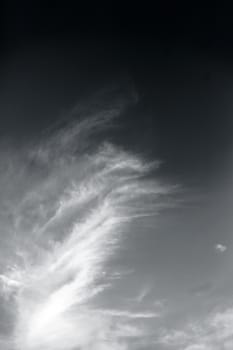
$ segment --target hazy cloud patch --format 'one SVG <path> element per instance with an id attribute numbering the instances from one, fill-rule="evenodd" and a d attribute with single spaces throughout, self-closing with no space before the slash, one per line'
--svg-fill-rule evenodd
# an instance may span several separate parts
<path id="1" fill-rule="evenodd" d="M 182 328 L 177 329 L 161 330 L 158 343 L 163 346 L 164 349 L 169 349 L 198 350 L 218 350 L 222 348 L 229 350 L 232 348 L 233 342 L 233 309 L 229 307 L 218 311 L 214 311 L 202 319 L 196 320 L 190 323 Z"/>
<path id="2" fill-rule="evenodd" d="M 215 245 L 215 248 L 216 252 L 220 253 L 224 253 L 227 249 L 227 246 L 219 243 Z"/>

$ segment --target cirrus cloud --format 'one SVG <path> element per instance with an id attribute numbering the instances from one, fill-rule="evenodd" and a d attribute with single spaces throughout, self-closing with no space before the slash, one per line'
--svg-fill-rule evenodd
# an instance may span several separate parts
<path id="1" fill-rule="evenodd" d="M 108 269 L 111 258 L 120 248 L 121 240 L 133 221 L 152 216 L 166 203 L 167 195 L 174 189 L 149 177 L 151 170 L 159 166 L 158 162 L 149 163 L 130 152 L 106 142 L 95 142 L 95 137 L 108 127 L 116 116 L 120 114 L 125 106 L 125 101 L 110 103 L 80 109 L 81 119 L 57 130 L 53 131 L 51 135 L 44 135 L 41 141 L 22 152 L 14 150 L 9 154 L 2 150 L 6 165 L 0 179 L 2 187 L 1 206 L 1 221 L 7 236 L 11 238 L 10 243 L 5 239 L 6 250 L 1 262 L 1 275 L 2 297 L 6 297 L 12 322 L 11 333 L 1 338 L 5 349 L 28 350 L 39 350 L 106 349 L 121 350 L 126 349 L 130 339 L 137 339 L 146 336 L 147 332 L 136 321 L 157 318 L 159 314 L 146 310 L 139 311 L 118 309 L 116 305 L 111 309 L 101 306 L 97 298 L 112 287 L 114 272 Z"/>

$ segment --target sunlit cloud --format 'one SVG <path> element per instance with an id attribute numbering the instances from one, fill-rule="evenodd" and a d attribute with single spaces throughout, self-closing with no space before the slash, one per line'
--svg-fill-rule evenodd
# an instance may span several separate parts
<path id="1" fill-rule="evenodd" d="M 117 305 L 110 309 L 100 305 L 97 298 L 113 287 L 114 279 L 121 279 L 121 274 L 108 268 L 111 257 L 121 250 L 121 241 L 133 221 L 153 216 L 163 207 L 164 200 L 174 189 L 150 177 L 150 172 L 159 166 L 159 162 L 149 162 L 125 150 L 106 142 L 96 142 L 95 137 L 108 127 L 124 108 L 125 100 L 117 103 L 99 107 L 81 109 L 81 119 L 43 136 L 41 141 L 25 150 L 13 151 L 11 155 L 4 154 L 6 166 L 0 180 L 3 190 L 0 206 L 4 209 L 5 215 L 2 226 L 11 241 L 9 245 L 6 238 L 6 258 L 4 254 L 0 277 L 2 296 L 6 298 L 12 318 L 12 332 L 3 339 L 5 349 L 30 350 L 108 349 L 119 350 L 127 348 L 128 339 L 145 337 L 146 333 L 136 321 L 161 317 L 158 313 L 148 310 L 118 309 Z M 137 297 L 142 301 L 150 291 L 145 290 Z"/>

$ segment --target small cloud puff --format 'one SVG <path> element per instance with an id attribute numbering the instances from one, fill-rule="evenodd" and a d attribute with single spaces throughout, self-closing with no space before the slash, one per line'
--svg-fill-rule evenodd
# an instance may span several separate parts
<path id="1" fill-rule="evenodd" d="M 227 247 L 225 245 L 221 244 L 216 244 L 215 246 L 215 250 L 220 253 L 224 253 L 227 249 Z"/>

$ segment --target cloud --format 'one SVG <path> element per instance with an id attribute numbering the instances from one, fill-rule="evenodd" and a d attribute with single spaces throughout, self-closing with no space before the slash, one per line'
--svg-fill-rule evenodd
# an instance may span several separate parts
<path id="1" fill-rule="evenodd" d="M 216 244 L 215 246 L 215 250 L 220 253 L 224 253 L 226 251 L 227 247 L 224 245 L 220 244 Z"/>
<path id="2" fill-rule="evenodd" d="M 183 328 L 170 330 L 162 330 L 159 339 L 158 343 L 162 345 L 167 349 L 200 350 L 215 350 L 224 349 L 228 350 L 232 349 L 233 341 L 233 308 L 229 307 L 218 311 L 212 312 L 204 318 L 191 322 Z"/>
<path id="3" fill-rule="evenodd" d="M 135 321 L 156 318 L 158 314 L 144 310 L 140 312 L 129 309 L 108 309 L 100 304 L 98 297 L 113 287 L 114 273 L 109 267 L 110 259 L 120 248 L 122 238 L 130 227 L 132 221 L 155 215 L 162 206 L 164 201 L 173 188 L 163 184 L 149 176 L 152 169 L 158 168 L 159 162 L 149 163 L 130 152 L 106 142 L 99 142 L 101 134 L 123 110 L 125 102 L 116 102 L 94 106 L 89 101 L 89 106 L 76 109 L 76 115 L 80 109 L 82 118 L 47 134 L 37 144 L 21 150 L 14 150 L 9 154 L 3 150 L 5 169 L 0 179 L 2 194 L 0 203 L 2 226 L 9 238 L 5 240 L 5 254 L 2 259 L 0 276 L 3 296 L 7 297 L 9 309 L 13 315 L 12 332 L 3 339 L 4 346 L 18 350 L 38 350 L 105 349 L 120 350 L 127 349 L 128 339 L 146 337 L 146 332 Z"/>
<path id="4" fill-rule="evenodd" d="M 136 300 L 139 304 L 140 303 L 148 296 L 150 292 L 150 288 L 149 286 L 145 286 L 140 292 L 135 299 L 135 302 Z"/>

